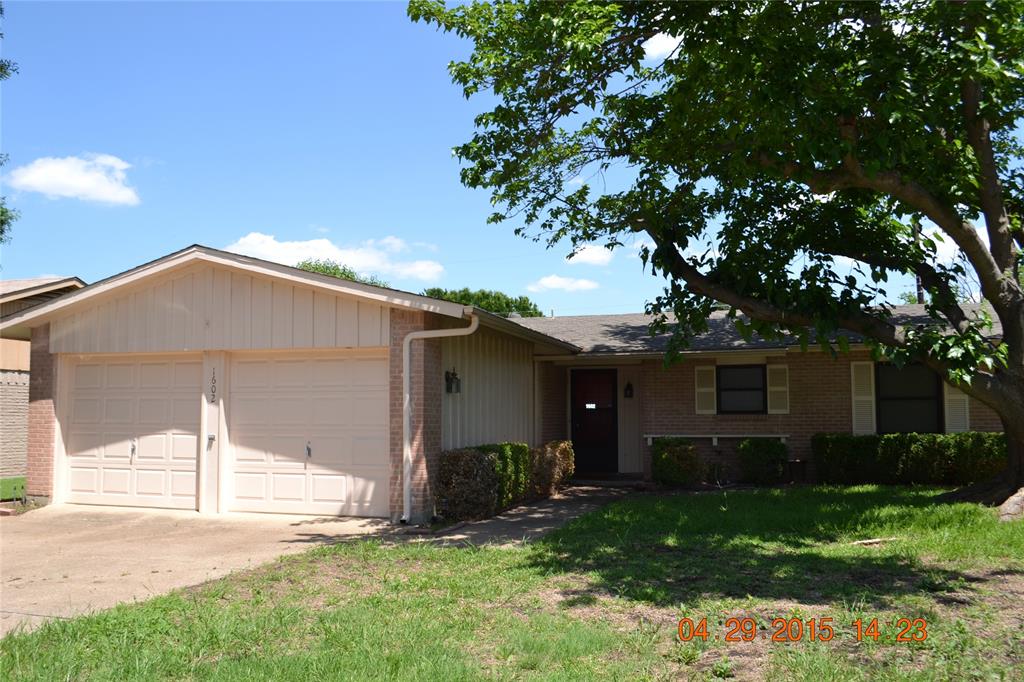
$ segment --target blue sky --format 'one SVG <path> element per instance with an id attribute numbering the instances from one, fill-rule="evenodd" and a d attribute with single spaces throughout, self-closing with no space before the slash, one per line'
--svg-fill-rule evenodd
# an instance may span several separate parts
<path id="1" fill-rule="evenodd" d="M 3 85 L 3 148 L 10 156 L 3 191 L 22 214 L 0 256 L 0 276 L 10 279 L 50 274 L 77 275 L 91 282 L 195 243 L 236 250 L 291 264 L 305 256 L 331 257 L 414 292 L 428 286 L 491 288 L 531 296 L 547 314 L 635 313 L 660 292 L 661 281 L 645 273 L 634 249 L 593 250 L 567 263 L 568 245 L 556 251 L 513 235 L 513 225 L 489 226 L 484 221 L 491 210 L 488 193 L 462 188 L 451 148 L 472 136 L 472 117 L 488 105 L 487 99 L 465 100 L 446 72 L 447 62 L 468 54 L 468 44 L 407 19 L 404 3 L 6 3 L 4 54 L 19 63 L 20 73 Z"/>

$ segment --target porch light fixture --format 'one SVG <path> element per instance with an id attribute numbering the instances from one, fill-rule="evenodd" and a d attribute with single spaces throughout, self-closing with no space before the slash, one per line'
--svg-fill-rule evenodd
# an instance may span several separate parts
<path id="1" fill-rule="evenodd" d="M 634 390 L 633 386 L 631 382 L 626 382 L 624 389 L 624 398 L 628 399 L 633 398 L 634 394 Z"/>
<path id="2" fill-rule="evenodd" d="M 457 394 L 461 392 L 461 380 L 458 376 L 454 367 L 449 371 L 445 370 L 445 383 L 446 393 L 453 394 Z"/>

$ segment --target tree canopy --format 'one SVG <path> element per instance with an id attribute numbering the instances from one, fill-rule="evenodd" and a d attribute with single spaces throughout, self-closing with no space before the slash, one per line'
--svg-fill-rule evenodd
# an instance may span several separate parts
<path id="1" fill-rule="evenodd" d="M 482 289 L 472 290 L 468 288 L 456 289 L 447 289 L 434 287 L 425 289 L 423 295 L 446 300 L 467 305 L 472 305 L 504 317 L 508 317 L 513 314 L 517 314 L 523 317 L 539 317 L 544 315 L 535 303 L 525 296 L 513 297 L 499 291 Z"/>
<path id="2" fill-rule="evenodd" d="M 5 196 L 0 196 L 0 243 L 10 240 L 10 232 L 12 224 L 16 221 L 19 215 L 18 211 L 9 207 Z M 5 81 L 18 72 L 18 64 L 6 58 L 0 58 L 0 82 Z M 7 164 L 8 155 L 0 152 L 0 168 Z M 0 2 L 0 21 L 3 21 L 4 11 L 3 4 Z M 0 33 L 0 41 L 5 36 Z"/>
<path id="3" fill-rule="evenodd" d="M 298 263 L 295 267 L 308 271 L 366 284 L 383 287 L 389 287 L 389 282 L 372 275 L 361 275 L 351 268 L 345 265 L 329 259 L 307 259 Z"/>
<path id="4" fill-rule="evenodd" d="M 846 349 L 851 331 L 895 361 L 920 360 L 1002 415 L 1014 452 L 1009 479 L 1024 486 L 1024 292 L 1017 276 L 1023 239 L 1024 175 L 1020 129 L 1024 105 L 1024 4 L 1019 0 L 992 2 L 772 2 L 732 3 L 479 1 L 452 8 L 434 0 L 412 0 L 408 14 L 472 41 L 471 55 L 450 65 L 450 73 L 467 97 L 489 92 L 498 102 L 477 117 L 474 137 L 456 147 L 464 185 L 490 190 L 496 209 L 491 222 L 515 221 L 517 231 L 535 239 L 619 246 L 639 238 L 645 264 L 665 277 L 664 293 L 648 304 L 651 312 L 675 330 L 673 350 L 704 329 L 715 300 L 728 304 L 741 331 L 771 338 L 788 332 L 836 351 Z M 920 277 L 933 323 L 908 327 L 893 322 L 886 288 L 895 273 Z M 982 311 L 958 300 L 956 283 L 967 274 L 977 281 L 987 304 Z M 990 338 L 990 313 L 1002 323 L 1002 342 Z"/>

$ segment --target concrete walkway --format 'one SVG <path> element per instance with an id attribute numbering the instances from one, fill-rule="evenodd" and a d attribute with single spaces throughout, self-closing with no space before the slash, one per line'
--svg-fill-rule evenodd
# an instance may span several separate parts
<path id="1" fill-rule="evenodd" d="M 450 531 L 439 533 L 430 540 L 445 544 L 461 543 L 477 545 L 489 544 L 498 545 L 511 545 L 534 541 L 551 531 L 582 515 L 595 510 L 628 494 L 631 490 L 627 488 L 582 485 L 565 489 L 551 498 L 508 510 L 499 516 L 454 527 Z"/>
<path id="2" fill-rule="evenodd" d="M 0 517 L 0 637 L 22 623 L 29 628 L 49 618 L 74 616 L 125 602 L 138 601 L 273 560 L 281 555 L 302 551 L 316 544 L 387 531 L 393 527 L 383 519 L 327 518 L 269 514 L 233 514 L 221 516 L 201 516 L 193 512 L 68 505 L 52 505 L 20 516 Z"/>
<path id="3" fill-rule="evenodd" d="M 391 536 L 392 540 L 430 542 L 441 544 L 510 545 L 533 541 L 561 525 L 627 494 L 626 488 L 580 486 L 567 489 L 552 498 L 516 508 L 490 519 L 465 524 L 439 534 L 406 533 L 382 519 L 365 519 L 238 513 L 219 516 L 201 516 L 193 512 L 54 504 L 16 517 L 0 517 L 0 637 L 18 626 L 31 628 L 48 619 L 70 617 L 128 602 L 139 601 L 274 560 L 281 555 L 302 551 L 314 545 L 336 543 L 371 534 Z"/>

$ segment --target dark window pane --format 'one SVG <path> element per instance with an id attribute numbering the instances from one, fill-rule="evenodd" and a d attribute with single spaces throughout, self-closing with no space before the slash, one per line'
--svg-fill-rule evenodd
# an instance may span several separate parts
<path id="1" fill-rule="evenodd" d="M 877 367 L 877 390 L 880 398 L 932 398 L 937 396 L 937 376 L 929 369 L 921 365 L 908 365 L 902 368 L 884 364 Z"/>
<path id="2" fill-rule="evenodd" d="M 915 432 L 938 432 L 942 431 L 941 406 L 941 384 L 937 375 L 922 365 L 908 365 L 902 368 L 887 364 L 878 364 L 876 370 L 876 394 L 878 414 L 878 433 Z"/>
<path id="3" fill-rule="evenodd" d="M 760 412 L 764 411 L 764 394 L 763 390 L 730 390 L 720 392 L 719 405 L 719 412 Z"/>
<path id="4" fill-rule="evenodd" d="M 724 390 L 731 389 L 762 389 L 764 386 L 764 367 L 720 367 L 718 371 L 719 387 Z"/>
<path id="5" fill-rule="evenodd" d="M 933 433 L 940 431 L 938 404 L 932 399 L 902 399 L 900 400 L 882 400 L 879 404 L 879 417 L 878 432 L 883 433 L 902 433 L 906 432 Z"/>

